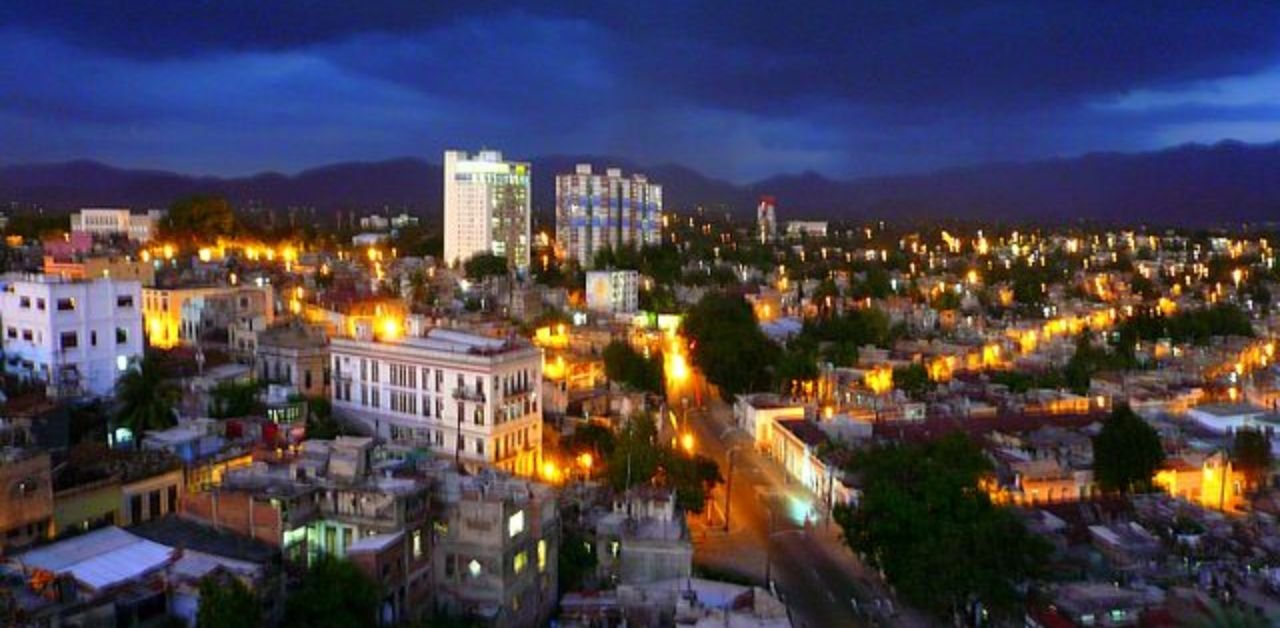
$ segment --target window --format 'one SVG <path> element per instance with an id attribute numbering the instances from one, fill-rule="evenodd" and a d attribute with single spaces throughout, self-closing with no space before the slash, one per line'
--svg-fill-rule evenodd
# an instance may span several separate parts
<path id="1" fill-rule="evenodd" d="M 57 311 L 74 311 L 76 308 L 76 302 L 74 298 L 59 298 L 57 301 Z"/>
<path id="2" fill-rule="evenodd" d="M 527 567 L 527 551 L 521 551 L 514 556 L 513 561 L 513 572 L 518 575 Z"/>
<path id="3" fill-rule="evenodd" d="M 63 350 L 78 347 L 78 337 L 76 332 L 62 332 L 60 335 L 60 345 Z"/>
<path id="4" fill-rule="evenodd" d="M 124 308 L 133 307 L 134 303 L 133 296 L 131 295 L 121 295 L 117 297 L 117 307 Z"/>
<path id="5" fill-rule="evenodd" d="M 19 300 L 19 304 L 21 308 L 26 309 L 31 309 L 31 302 L 30 297 L 22 296 Z"/>
<path id="6" fill-rule="evenodd" d="M 480 576 L 482 572 L 482 566 L 476 559 L 472 559 L 468 564 L 468 571 L 472 578 L 476 578 Z"/>
<path id="7" fill-rule="evenodd" d="M 46 300 L 43 298 L 37 298 L 36 305 L 38 310 L 42 311 L 46 310 Z"/>
<path id="8" fill-rule="evenodd" d="M 33 341 L 33 335 L 32 330 L 28 329 L 22 329 L 22 339 L 29 342 Z"/>
<path id="9" fill-rule="evenodd" d="M 168 512 L 177 512 L 178 496 L 178 490 L 176 485 L 173 485 L 167 488 L 168 504 Z"/>
<path id="10" fill-rule="evenodd" d="M 524 531 L 525 527 L 525 518 L 523 510 L 519 510 L 510 516 L 508 520 L 508 536 L 513 538 Z"/>
<path id="11" fill-rule="evenodd" d="M 128 336 L 127 331 L 123 328 L 116 328 L 116 332 L 115 332 L 117 344 L 125 344 L 128 340 Z"/>
<path id="12" fill-rule="evenodd" d="M 158 519 L 162 513 L 161 494 L 159 490 L 149 492 L 149 520 Z"/>
<path id="13" fill-rule="evenodd" d="M 142 519 L 143 508 L 142 503 L 142 495 L 132 495 L 130 498 L 130 507 L 131 523 L 140 523 Z"/>
<path id="14" fill-rule="evenodd" d="M 97 335 L 96 330 L 91 330 L 90 335 L 91 346 L 97 346 Z"/>
<path id="15" fill-rule="evenodd" d="M 545 571 L 547 562 L 547 545 L 545 540 L 539 540 L 537 544 L 537 566 L 540 573 Z"/>
<path id="16" fill-rule="evenodd" d="M 423 554 L 423 546 L 422 531 L 419 529 L 414 529 L 412 536 L 412 554 L 414 559 L 417 560 L 421 558 Z"/>
<path id="17" fill-rule="evenodd" d="M 476 453 L 480 455 L 484 455 L 485 451 L 483 438 L 477 438 L 475 443 L 476 445 Z"/>
<path id="18" fill-rule="evenodd" d="M 7 327 L 7 337 L 10 339 L 17 339 L 18 335 L 16 327 Z"/>

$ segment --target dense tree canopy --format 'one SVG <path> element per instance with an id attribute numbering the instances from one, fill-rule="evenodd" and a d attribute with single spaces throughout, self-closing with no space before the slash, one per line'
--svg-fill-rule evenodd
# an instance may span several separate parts
<path id="1" fill-rule="evenodd" d="M 1149 488 L 1155 472 L 1163 462 L 1165 455 L 1158 433 L 1127 405 L 1117 405 L 1104 423 L 1101 431 L 1093 440 L 1094 474 L 1095 480 L 1103 490 L 1125 493 L 1145 490 Z"/>
<path id="2" fill-rule="evenodd" d="M 464 270 L 467 278 L 478 281 L 491 277 L 504 276 L 508 273 L 508 262 L 506 258 L 488 253 L 478 253 L 464 263 Z"/>
<path id="3" fill-rule="evenodd" d="M 298 586 L 287 598 L 284 625 L 289 628 L 344 628 L 350 626 L 372 625 L 376 623 L 379 600 L 378 587 L 351 562 L 323 555 L 311 565 Z"/>
<path id="4" fill-rule="evenodd" d="M 168 428 L 175 423 L 174 408 L 181 393 L 171 382 L 167 381 L 156 358 L 149 354 L 118 378 L 116 385 L 116 397 L 119 404 L 115 417 L 116 425 L 130 429 L 135 443 L 139 443 L 146 431 Z"/>
<path id="5" fill-rule="evenodd" d="M 660 394 L 664 391 L 663 380 L 663 368 L 660 354 L 647 359 L 626 342 L 616 340 L 609 343 L 602 352 L 607 376 L 609 380 L 623 385 L 633 390 Z"/>
<path id="6" fill-rule="evenodd" d="M 234 234 L 237 227 L 236 217 L 229 202 L 225 198 L 214 196 L 193 196 L 175 202 L 169 209 L 167 214 L 160 224 L 159 234 L 162 239 L 169 240 L 183 244 L 212 241 L 218 237 L 226 237 Z"/>
<path id="7" fill-rule="evenodd" d="M 607 461 L 607 476 L 614 489 L 621 491 L 633 486 L 652 483 L 676 490 L 677 505 L 689 513 L 701 513 L 705 506 L 707 492 L 722 479 L 717 463 L 708 457 L 681 450 L 664 442 L 658 437 L 657 426 L 649 415 L 640 415 L 631 418 L 617 436 Z"/>
<path id="8" fill-rule="evenodd" d="M 196 622 L 197 628 L 241 628 L 261 625 L 263 620 L 262 606 L 252 590 L 235 577 L 218 578 L 214 577 L 206 577 L 200 582 L 199 589 L 200 602 Z"/>
<path id="9" fill-rule="evenodd" d="M 1231 459 L 1236 468 L 1240 470 L 1246 477 L 1251 486 L 1255 486 L 1266 477 L 1272 467 L 1273 459 L 1270 440 L 1263 432 L 1255 429 L 1239 429 L 1235 433 L 1231 450 Z"/>
<path id="10" fill-rule="evenodd" d="M 979 480 L 992 470 L 981 450 L 963 436 L 955 435 L 922 444 L 881 446 L 856 455 L 850 470 L 862 476 L 864 492 L 858 508 L 838 507 L 835 517 L 844 529 L 846 541 L 872 565 L 883 570 L 890 584 L 911 604 L 941 617 L 957 616 L 975 601 L 998 613 L 1017 610 L 1018 584 L 1037 575 L 1049 552 L 1047 544 L 1027 531 L 1020 519 L 1008 509 L 995 506 L 979 487 Z"/>
<path id="11" fill-rule="evenodd" d="M 780 349 L 766 337 L 759 327 L 751 307 L 739 296 L 712 291 L 706 295 L 687 314 L 682 324 L 682 334 L 691 341 L 691 353 L 694 364 L 704 373 L 708 381 L 717 386 L 722 397 L 731 400 L 739 393 L 770 388 L 772 376 L 770 366 L 775 363 Z"/>

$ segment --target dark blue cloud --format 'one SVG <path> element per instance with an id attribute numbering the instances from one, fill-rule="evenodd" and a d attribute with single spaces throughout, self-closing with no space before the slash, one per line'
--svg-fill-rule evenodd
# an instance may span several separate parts
<path id="1" fill-rule="evenodd" d="M 669 2 L 469 3 L 222 0 L 218 2 L 10 3 L 0 8 L 0 82 L 9 88 L 0 103 L 0 135 L 11 161 L 87 156 L 142 165 L 236 173 L 262 168 L 294 169 L 330 160 L 415 154 L 433 157 L 444 146 L 492 145 L 517 154 L 607 152 L 649 162 L 679 161 L 713 174 L 742 179 L 810 168 L 840 177 L 926 169 L 991 159 L 1022 159 L 1103 149 L 1143 149 L 1174 141 L 1214 141 L 1218 132 L 1253 141 L 1279 139 L 1280 3 L 1233 3 L 1229 9 L 1204 3 L 1025 2 L 763 3 Z"/>

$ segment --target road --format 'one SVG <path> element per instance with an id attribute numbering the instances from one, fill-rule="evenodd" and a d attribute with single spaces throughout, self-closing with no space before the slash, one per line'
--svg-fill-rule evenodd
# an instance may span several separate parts
<path id="1" fill-rule="evenodd" d="M 919 617 L 890 617 L 888 596 L 877 575 L 867 570 L 841 542 L 837 526 L 825 518 L 807 489 L 788 481 L 780 467 L 753 449 L 751 437 L 733 425 L 730 407 L 718 399 L 708 400 L 706 410 L 691 409 L 683 420 L 696 439 L 697 451 L 718 461 L 724 474 L 728 473 L 728 451 L 735 450 L 729 514 L 730 530 L 724 532 L 724 486 L 716 490 L 708 515 L 692 522 L 696 564 L 721 572 L 727 572 L 764 582 L 767 575 L 791 611 L 794 625 L 812 627 L 901 624 L 914 625 L 921 623 Z"/>

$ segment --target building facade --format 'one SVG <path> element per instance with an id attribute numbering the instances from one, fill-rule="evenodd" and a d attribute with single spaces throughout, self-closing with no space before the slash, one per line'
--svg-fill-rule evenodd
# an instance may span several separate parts
<path id="1" fill-rule="evenodd" d="M 757 222 L 759 241 L 763 244 L 769 244 L 775 241 L 777 236 L 776 205 L 776 199 L 772 196 L 765 195 L 761 197 L 757 209 Z"/>
<path id="2" fill-rule="evenodd" d="M 477 254 L 488 253 L 505 257 L 510 267 L 519 272 L 527 271 L 529 265 L 531 237 L 531 169 L 529 163 L 505 161 L 500 151 L 483 150 L 475 154 L 451 150 L 444 153 L 444 258 L 449 265 L 458 266 Z"/>
<path id="3" fill-rule="evenodd" d="M 435 501 L 442 515 L 434 548 L 433 575 L 439 605 L 447 614 L 480 621 L 482 625 L 500 628 L 545 625 L 556 606 L 560 541 L 560 525 L 555 492 L 547 485 L 492 473 L 468 476 L 449 471 L 438 479 Z"/>
<path id="4" fill-rule="evenodd" d="M 662 185 L 648 181 L 645 175 L 635 174 L 625 178 L 619 168 L 609 168 L 602 174 L 594 173 L 590 164 L 578 164 L 574 173 L 556 175 L 556 234 L 558 247 L 567 258 L 577 260 L 585 267 L 591 267 L 597 251 L 659 244 L 661 240 Z"/>
<path id="5" fill-rule="evenodd" d="M 366 325 L 353 337 L 335 337 L 330 344 L 333 408 L 338 415 L 378 438 L 429 447 L 471 468 L 490 466 L 523 476 L 535 475 L 541 462 L 541 400 L 538 393 L 542 375 L 542 351 L 522 340 L 490 338 L 436 328 L 423 337 L 375 338 Z"/>
<path id="6" fill-rule="evenodd" d="M 52 275 L 8 275 L 0 279 L 0 314 L 4 328 L 3 345 L 7 370 L 34 381 L 46 382 L 55 396 L 112 395 L 118 378 L 143 351 L 141 288 L 139 282 L 102 279 L 90 281 L 65 280 Z"/>
<path id="7" fill-rule="evenodd" d="M 586 275 L 586 298 L 588 310 L 603 313 L 617 313 L 628 314 L 635 313 L 638 309 L 639 272 L 634 270 L 607 270 L 603 271 L 589 271 Z"/>
<path id="8" fill-rule="evenodd" d="M 328 353 L 328 340 L 323 330 L 317 326 L 291 325 L 280 325 L 259 333 L 255 358 L 258 380 L 265 382 L 273 382 L 291 385 L 300 393 L 309 397 L 325 397 L 329 396 L 330 375 Z"/>
<path id="9" fill-rule="evenodd" d="M 160 222 L 167 213 L 162 210 L 149 210 L 143 213 L 133 213 L 129 208 L 86 208 L 71 215 L 70 228 L 72 232 L 82 232 L 102 237 L 123 236 L 131 240 L 145 243 L 151 240 Z"/>

